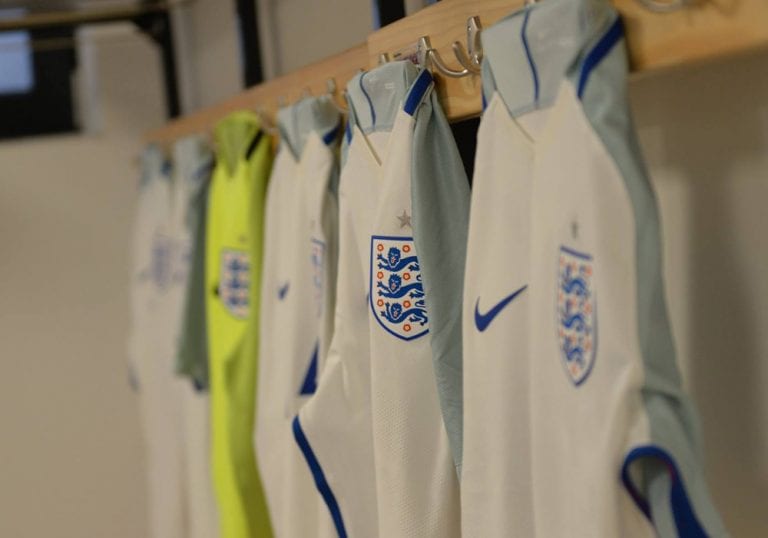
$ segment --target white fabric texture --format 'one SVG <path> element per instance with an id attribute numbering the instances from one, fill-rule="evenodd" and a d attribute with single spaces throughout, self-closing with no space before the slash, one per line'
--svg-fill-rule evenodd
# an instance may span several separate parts
<path id="1" fill-rule="evenodd" d="M 378 530 L 370 403 L 370 373 L 369 326 L 364 269 L 358 250 L 359 243 L 371 226 L 379 185 L 374 175 L 368 173 L 370 166 L 359 146 L 365 143 L 363 136 L 354 136 L 341 175 L 339 187 L 339 252 L 334 332 L 325 366 L 319 380 L 316 393 L 299 411 L 298 420 L 338 504 L 344 528 L 338 531 L 338 536 L 363 537 L 377 537 Z"/>
<path id="2" fill-rule="evenodd" d="M 430 94 L 432 87 L 429 75 L 407 62 L 394 62 L 354 78 L 349 85 L 352 115 L 345 161 L 339 187 L 339 263 L 334 334 L 327 362 L 316 393 L 299 413 L 300 432 L 297 439 L 311 455 L 306 459 L 324 477 L 317 482 L 335 516 L 339 536 L 364 537 L 452 537 L 460 534 L 458 483 L 438 400 L 430 345 L 428 317 L 412 231 L 411 191 L 412 173 L 415 119 L 402 108 L 408 101 L 415 110 Z"/>
<path id="3" fill-rule="evenodd" d="M 206 137 L 193 135 L 177 141 L 173 149 L 174 162 L 173 175 L 173 199 L 169 208 L 174 267 L 172 288 L 173 294 L 167 297 L 170 321 L 174 328 L 171 352 L 176 358 L 182 345 L 184 312 L 188 307 L 189 292 L 202 294 L 203 290 L 189 290 L 190 265 L 198 260 L 192 253 L 196 242 L 195 233 L 202 233 L 197 222 L 205 218 L 198 200 L 210 180 L 211 166 L 211 156 Z M 207 391 L 197 390 L 187 378 L 183 378 L 181 391 L 181 434 L 183 449 L 184 497 L 186 520 L 186 535 L 190 538 L 215 538 L 218 534 L 218 519 L 210 467 L 210 404 Z M 178 383 L 178 374 L 174 384 Z"/>
<path id="4" fill-rule="evenodd" d="M 130 358 L 137 385 L 147 461 L 149 528 L 151 538 L 184 538 L 186 529 L 184 498 L 183 446 L 181 397 L 184 382 L 175 377 L 172 349 L 174 336 L 170 305 L 173 298 L 174 274 L 172 228 L 170 216 L 172 176 L 159 148 L 149 147 L 143 157 L 144 175 L 140 189 L 134 235 L 132 293 L 132 327 L 130 347 Z"/>
<path id="5" fill-rule="evenodd" d="M 369 292 L 372 305 L 371 338 L 371 398 L 379 519 L 379 536 L 424 537 L 460 536 L 458 484 L 438 400 L 428 334 L 408 340 L 410 333 L 428 329 L 428 321 L 412 316 L 402 324 L 403 332 L 389 330 L 386 322 L 379 323 L 386 306 L 394 284 L 385 275 L 391 264 L 390 249 L 399 249 L 402 261 L 409 255 L 418 257 L 410 225 L 403 222 L 402 215 L 411 216 L 411 175 L 413 117 L 400 111 L 385 146 L 370 144 L 369 163 L 381 186 L 376 214 L 369 237 L 362 237 L 361 264 L 370 265 L 371 278 Z M 414 282 L 421 279 L 417 260 L 401 272 L 402 286 L 408 286 L 407 275 Z M 429 298 L 420 293 L 408 293 L 404 309 L 426 299 L 428 313 Z M 388 260 L 377 262 L 379 253 Z M 383 279 L 373 278 L 381 270 Z M 379 287 L 380 279 L 387 289 Z"/>
<path id="6" fill-rule="evenodd" d="M 528 340 L 527 307 L 529 296 L 526 290 L 529 282 L 530 207 L 534 145 L 530 135 L 510 117 L 501 99 L 496 95 L 486 108 L 478 133 L 472 196 L 464 291 L 464 451 L 462 477 L 462 522 L 464 535 L 469 537 L 502 536 L 501 529 L 514 529 L 522 536 L 534 536 L 532 518 L 531 478 L 529 467 L 520 462 L 530 460 L 529 440 L 526 434 L 530 427 L 526 362 L 510 360 L 510 355 L 526 349 Z"/>
<path id="7" fill-rule="evenodd" d="M 552 108 L 512 119 L 496 93 L 486 110 L 479 135 L 465 288 L 464 365 L 464 470 L 462 480 L 462 521 L 464 537 L 507 536 L 510 528 L 525 536 L 655 536 L 655 531 L 627 493 L 619 474 L 625 457 L 633 448 L 655 444 L 642 398 L 645 365 L 639 346 L 634 212 L 621 173 L 584 114 L 572 84 L 565 81 Z M 565 275 L 569 264 L 584 271 L 589 288 L 585 322 L 595 337 L 588 340 L 583 367 L 564 358 L 563 346 L 569 299 Z M 581 267 L 577 264 L 580 254 L 589 261 Z M 492 308 L 504 304 L 489 320 Z M 519 291 L 509 302 L 502 301 Z"/>
<path id="8" fill-rule="evenodd" d="M 133 247 L 134 267 L 132 286 L 132 327 L 129 347 L 132 366 L 138 391 L 148 465 L 148 495 L 150 536 L 154 538 L 208 538 L 217 536 L 216 514 L 209 472 L 208 400 L 206 394 L 196 392 L 189 381 L 176 376 L 174 369 L 183 312 L 192 239 L 186 219 L 192 192 L 198 186 L 189 166 L 180 165 L 174 174 L 157 147 L 149 147 L 144 154 L 144 176 L 140 190 Z M 176 157 L 183 159 L 190 156 L 182 151 Z"/>
<path id="9" fill-rule="evenodd" d="M 531 271 L 528 312 L 531 338 L 527 354 L 543 360 L 530 360 L 529 383 L 531 410 L 530 447 L 536 536 L 552 536 L 572 528 L 593 536 L 655 536 L 650 524 L 636 508 L 618 477 L 624 456 L 632 447 L 651 442 L 647 418 L 641 399 L 644 366 L 637 333 L 635 222 L 632 208 L 619 170 L 585 117 L 571 84 L 563 84 L 537 151 L 531 212 L 536 215 L 531 232 Z M 562 312 L 558 315 L 558 296 L 567 285 L 560 277 L 563 269 L 557 265 L 573 263 L 559 255 L 564 248 L 590 256 L 592 320 L 594 355 L 589 374 L 576 385 L 565 370 L 574 364 L 564 360 L 558 333 L 565 323 Z M 577 443 L 575 449 L 562 443 L 567 439 Z"/>
<path id="10" fill-rule="evenodd" d="M 618 474 L 624 454 L 649 435 L 640 400 L 643 363 L 635 341 L 625 336 L 635 333 L 634 230 L 632 211 L 619 172 L 586 120 L 571 86 L 566 83 L 553 109 L 532 113 L 540 117 L 512 119 L 496 94 L 483 117 L 478 143 L 465 291 L 465 442 L 462 504 L 464 536 L 506 536 L 509 528 L 528 536 L 650 536 L 654 533 L 624 490 Z M 599 298 L 599 353 L 589 379 L 577 388 L 564 368 L 558 337 L 558 256 L 562 247 L 589 254 L 594 261 L 594 295 Z M 492 308 L 519 291 L 488 321 Z"/>
<path id="11" fill-rule="evenodd" d="M 291 425 L 294 416 L 315 390 L 316 377 L 322 370 L 332 330 L 335 271 L 337 203 L 328 187 L 335 164 L 333 150 L 321 140 L 316 131 L 309 134 L 298 161 L 286 145 L 282 146 L 277 156 L 268 187 L 265 214 L 264 266 L 262 276 L 259 367 L 255 440 L 257 456 L 275 536 L 298 537 L 334 536 L 333 524 L 300 450 L 294 440 Z"/>
<path id="12" fill-rule="evenodd" d="M 701 467 L 695 412 L 682 388 L 667 318 L 661 269 L 659 224 L 655 201 L 633 132 L 626 95 L 627 66 L 621 21 L 605 0 L 552 0 L 519 10 L 484 32 L 483 94 L 489 103 L 480 128 L 470 226 L 464 312 L 464 466 L 462 480 L 462 523 L 465 536 L 507 536 L 511 527 L 526 536 L 722 536 L 726 534 L 708 495 Z"/>

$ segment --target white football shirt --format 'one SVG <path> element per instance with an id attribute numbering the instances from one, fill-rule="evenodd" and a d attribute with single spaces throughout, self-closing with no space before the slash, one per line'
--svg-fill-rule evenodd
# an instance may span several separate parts
<path id="1" fill-rule="evenodd" d="M 639 156 L 628 114 L 625 90 L 627 68 L 620 21 L 606 1 L 556 0 L 524 8 L 484 33 L 484 89 L 488 102 L 479 139 L 466 274 L 464 322 L 464 464 L 462 480 L 462 524 L 465 537 L 509 536 L 510 530 L 524 536 L 721 536 L 726 534 L 709 499 L 703 479 L 691 404 L 681 389 L 666 314 L 661 276 L 660 242 L 655 202 Z"/>
<path id="2" fill-rule="evenodd" d="M 380 184 L 368 172 L 370 164 L 359 146 L 365 143 L 362 137 L 352 137 L 350 126 L 347 131 L 346 159 L 341 170 L 338 195 L 338 266 L 333 331 L 326 362 L 314 393 L 292 422 L 295 440 L 302 452 L 340 538 L 378 535 L 378 528 L 370 400 L 370 354 L 366 283 L 358 249 L 359 237 L 370 229 Z"/>
<path id="3" fill-rule="evenodd" d="M 325 360 L 332 330 L 335 275 L 337 203 L 334 192 L 336 168 L 334 150 L 337 145 L 340 116 L 327 97 L 311 97 L 280 111 L 278 116 L 282 139 L 269 182 L 265 211 L 264 260 L 262 276 L 257 417 L 255 445 L 274 532 L 278 536 L 334 536 L 333 525 L 302 454 L 293 437 L 292 420 L 302 405 L 315 391 L 318 377 Z"/>
<path id="4" fill-rule="evenodd" d="M 161 537 L 209 538 L 217 536 L 217 518 L 210 475 L 209 452 L 209 404 L 207 393 L 197 390 L 190 381 L 176 375 L 175 365 L 183 336 L 183 318 L 189 303 L 189 276 L 194 257 L 193 249 L 203 215 L 205 188 L 210 174 L 211 154 L 203 137 L 193 136 L 176 141 L 173 148 L 173 167 L 157 146 L 147 147 L 143 157 L 143 173 L 134 236 L 133 324 L 131 339 L 131 355 L 137 382 L 147 450 L 150 526 L 151 536 Z"/>
<path id="5" fill-rule="evenodd" d="M 393 62 L 354 77 L 348 86 L 351 116 L 347 137 L 346 160 L 342 170 L 339 191 L 339 252 L 335 328 L 328 359 L 315 394 L 302 409 L 294 424 L 295 433 L 334 519 L 339 536 L 437 536 L 459 536 L 458 483 L 437 396 L 429 334 L 429 316 L 412 228 L 411 186 L 419 177 L 412 172 L 420 155 L 413 154 L 420 106 L 434 106 L 431 75 L 407 62 Z"/>
<path id="6" fill-rule="evenodd" d="M 132 280 L 132 326 L 129 346 L 133 375 L 137 385 L 147 461 L 148 505 L 150 535 L 155 538 L 182 538 L 186 536 L 184 454 L 182 420 L 182 397 L 185 382 L 175 376 L 174 370 L 175 318 L 175 301 L 181 297 L 177 285 L 178 277 L 176 256 L 178 252 L 171 212 L 175 181 L 170 166 L 157 146 L 149 146 L 142 156 L 143 175 L 140 187 L 133 245 L 134 270 Z"/>
<path id="7" fill-rule="evenodd" d="M 527 311 L 529 274 L 530 193 L 534 146 L 529 134 L 510 117 L 498 94 L 494 95 L 484 113 L 478 133 L 464 292 L 464 452 L 462 474 L 462 517 L 466 536 L 501 536 L 500 529 L 514 529 L 522 536 L 532 536 L 531 478 L 528 467 L 518 461 L 530 459 L 529 440 L 525 434 L 529 426 L 526 362 L 509 360 L 509 354 L 499 350 L 525 349 L 528 341 Z"/>
<path id="8" fill-rule="evenodd" d="M 170 302 L 176 327 L 174 353 L 178 364 L 184 345 L 205 345 L 205 338 L 191 332 L 204 331 L 204 285 L 202 278 L 193 283 L 189 281 L 194 270 L 202 277 L 204 261 L 204 243 L 200 235 L 204 234 L 204 225 L 207 189 L 212 169 L 213 156 L 207 138 L 198 134 L 179 139 L 173 147 L 174 169 L 174 197 L 171 207 L 171 234 L 175 244 L 174 295 Z M 187 524 L 187 537 L 192 538 L 215 538 L 218 534 L 218 521 L 210 467 L 210 402 L 207 391 L 200 389 L 196 379 L 186 379 L 181 390 L 182 442 L 185 481 L 184 490 Z M 206 349 L 200 349 L 199 354 L 207 360 Z M 189 320 L 197 320 L 197 325 L 192 326 Z M 202 310 L 198 312 L 188 312 L 195 308 Z"/>
<path id="9" fill-rule="evenodd" d="M 430 343 L 429 298 L 425 292 L 423 277 L 413 233 L 412 183 L 422 180 L 414 171 L 413 162 L 426 156 L 413 154 L 416 113 L 422 104 L 435 105 L 430 99 L 433 87 L 431 74 L 406 63 L 399 67 L 418 74 L 405 97 L 403 107 L 396 114 L 385 145 L 372 142 L 360 149 L 367 150 L 370 172 L 380 184 L 379 198 L 369 237 L 361 236 L 361 265 L 369 268 L 368 288 L 371 320 L 371 401 L 379 519 L 379 536 L 426 537 L 460 536 L 458 483 L 438 397 Z M 361 88 L 368 91 L 374 104 L 379 96 L 375 86 L 388 79 L 389 72 L 375 70 L 361 78 Z M 457 153 L 453 165 L 462 167 Z"/>

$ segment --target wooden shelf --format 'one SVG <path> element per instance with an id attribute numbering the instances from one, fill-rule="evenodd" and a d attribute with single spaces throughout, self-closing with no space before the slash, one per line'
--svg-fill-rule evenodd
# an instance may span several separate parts
<path id="1" fill-rule="evenodd" d="M 669 13 L 651 13 L 634 0 L 613 0 L 614 5 L 621 14 L 624 22 L 633 71 L 641 71 L 676 66 L 768 46 L 768 1 L 764 0 L 701 0 L 682 10 Z"/>
<path id="2" fill-rule="evenodd" d="M 209 132 L 217 121 L 233 111 L 244 109 L 261 110 L 266 114 L 273 118 L 282 98 L 287 104 L 299 99 L 307 90 L 316 96 L 327 92 L 327 80 L 333 78 L 337 84 L 337 94 L 345 87 L 347 82 L 358 70 L 367 68 L 368 57 L 366 44 L 362 44 L 351 49 L 283 76 L 271 80 L 251 88 L 227 100 L 170 122 L 161 128 L 151 131 L 145 135 L 145 140 L 163 145 L 171 142 L 186 135 Z"/>
<path id="3" fill-rule="evenodd" d="M 332 77 L 340 91 L 357 71 L 374 67 L 382 53 L 391 54 L 412 50 L 420 37 L 429 36 L 432 47 L 440 51 L 447 63 L 458 68 L 451 49 L 453 41 L 466 42 L 466 20 L 473 16 L 479 16 L 483 27 L 488 27 L 506 15 L 523 6 L 523 0 L 444 0 L 370 34 L 366 43 L 250 89 L 221 103 L 176 120 L 146 134 L 145 141 L 167 144 L 185 135 L 209 131 L 216 122 L 229 112 L 239 109 L 262 109 L 269 114 L 275 113 L 280 97 L 289 102 L 296 100 L 307 90 L 316 96 L 327 92 L 326 81 Z M 623 17 L 633 71 L 642 71 L 671 67 L 762 47 L 768 47 L 768 0 L 702 0 L 684 9 L 670 13 L 654 13 L 644 8 L 635 0 L 612 0 Z M 480 77 L 475 75 L 458 79 L 447 78 L 436 74 L 438 92 L 449 120 L 454 121 L 478 115 L 481 110 Z"/>

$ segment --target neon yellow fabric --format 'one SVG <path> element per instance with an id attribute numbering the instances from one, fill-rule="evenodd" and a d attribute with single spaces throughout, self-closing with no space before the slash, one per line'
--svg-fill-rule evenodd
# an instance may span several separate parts
<path id="1" fill-rule="evenodd" d="M 213 476 L 220 516 L 221 538 L 270 538 L 272 532 L 253 448 L 258 339 L 258 321 L 264 199 L 272 159 L 270 142 L 267 136 L 260 136 L 258 117 L 248 112 L 237 112 L 220 121 L 216 127 L 217 161 L 210 189 L 206 249 L 206 300 L 209 350 Z"/>

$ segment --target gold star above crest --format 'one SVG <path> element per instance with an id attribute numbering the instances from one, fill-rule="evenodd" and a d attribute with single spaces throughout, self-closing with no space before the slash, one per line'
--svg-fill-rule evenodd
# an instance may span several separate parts
<path id="1" fill-rule="evenodd" d="M 407 214 L 407 213 L 404 209 L 402 215 L 396 217 L 400 222 L 400 227 L 401 229 L 407 227 L 411 228 L 411 216 Z"/>

